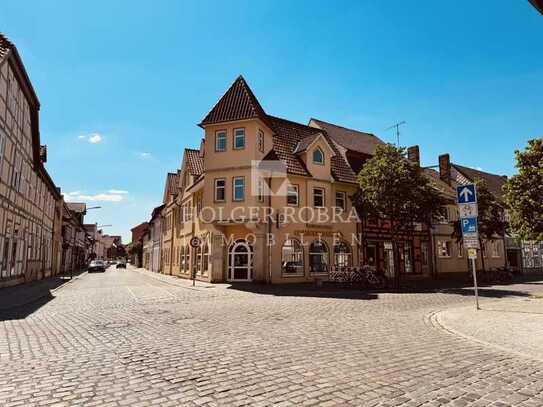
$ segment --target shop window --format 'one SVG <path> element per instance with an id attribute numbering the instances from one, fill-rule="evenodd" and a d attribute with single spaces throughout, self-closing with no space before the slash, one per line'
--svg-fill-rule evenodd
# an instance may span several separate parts
<path id="1" fill-rule="evenodd" d="M 451 242 L 449 241 L 438 241 L 437 243 L 438 253 L 439 257 L 444 258 L 449 258 L 451 255 Z"/>
<path id="2" fill-rule="evenodd" d="M 209 266 L 209 247 L 207 243 L 208 242 L 205 242 L 202 251 L 202 273 L 203 275 L 207 275 Z"/>
<path id="3" fill-rule="evenodd" d="M 309 249 L 309 268 L 311 273 L 327 273 L 329 269 L 329 253 L 327 245 L 321 240 L 315 240 L 311 245 Z"/>
<path id="4" fill-rule="evenodd" d="M 334 254 L 335 266 L 340 267 L 348 267 L 352 266 L 352 251 L 350 246 L 346 242 L 340 241 L 334 247 Z"/>
<path id="5" fill-rule="evenodd" d="M 284 242 L 282 249 L 282 270 L 283 274 L 288 275 L 303 275 L 304 273 L 303 248 L 299 241 L 295 239 L 289 239 Z"/>

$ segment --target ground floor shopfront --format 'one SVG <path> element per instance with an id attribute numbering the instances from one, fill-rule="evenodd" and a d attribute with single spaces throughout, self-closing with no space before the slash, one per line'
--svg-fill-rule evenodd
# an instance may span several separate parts
<path id="1" fill-rule="evenodd" d="M 392 279 L 397 271 L 402 275 L 411 276 L 431 276 L 431 240 L 428 233 L 422 232 L 400 235 L 396 243 L 397 256 L 393 251 L 394 246 L 390 235 L 377 231 L 367 230 L 363 233 L 357 233 L 354 224 L 341 228 L 325 225 L 307 227 L 303 229 L 295 226 L 285 226 L 277 230 L 267 231 L 268 225 L 250 224 L 215 225 L 215 226 L 199 233 L 189 234 L 176 239 L 171 256 L 171 274 L 169 269 L 164 273 L 211 282 L 264 282 L 277 284 L 290 283 L 302 283 L 328 279 L 331 271 L 366 265 L 372 266 L 376 272 L 381 273 Z M 190 242 L 193 236 L 198 236 L 201 243 L 199 247 L 191 247 Z"/>

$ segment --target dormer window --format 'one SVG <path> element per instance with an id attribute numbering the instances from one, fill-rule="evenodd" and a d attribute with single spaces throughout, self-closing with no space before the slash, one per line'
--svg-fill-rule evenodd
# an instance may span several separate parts
<path id="1" fill-rule="evenodd" d="M 323 151 L 319 148 L 316 148 L 313 152 L 313 163 L 320 165 L 324 165 L 324 155 Z"/>
<path id="2" fill-rule="evenodd" d="M 245 130 L 244 128 L 234 129 L 234 149 L 236 150 L 240 150 L 245 148 Z"/>

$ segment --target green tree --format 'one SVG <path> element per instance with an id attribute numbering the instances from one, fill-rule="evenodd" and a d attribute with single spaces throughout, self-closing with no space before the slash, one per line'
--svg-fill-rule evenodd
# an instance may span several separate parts
<path id="1" fill-rule="evenodd" d="M 504 199 L 507 206 L 512 234 L 524 240 L 539 242 L 543 242 L 543 138 L 528 141 L 528 145 L 524 151 L 515 151 L 518 174 L 511 177 L 507 182 L 504 188 Z"/>
<path id="2" fill-rule="evenodd" d="M 405 157 L 405 149 L 388 144 L 378 147 L 374 156 L 366 162 L 358 176 L 359 189 L 354 198 L 361 217 L 373 217 L 389 221 L 394 254 L 395 286 L 399 289 L 400 282 L 398 246 L 399 235 L 413 230 L 414 224 L 419 223 L 426 224 L 429 228 L 433 221 L 440 217 L 440 209 L 445 202 L 432 180 L 423 174 L 420 168 Z"/>
<path id="3" fill-rule="evenodd" d="M 476 186 L 477 195 L 478 215 L 477 219 L 479 236 L 479 245 L 483 248 L 483 240 L 489 241 L 494 240 L 499 237 L 503 237 L 507 228 L 507 223 L 505 219 L 505 214 L 503 205 L 494 194 L 490 192 L 486 183 L 483 179 L 475 179 L 474 182 Z M 453 224 L 454 229 L 453 234 L 459 242 L 462 238 L 460 221 L 454 221 Z M 483 271 L 486 269 L 484 256 L 481 257 Z"/>

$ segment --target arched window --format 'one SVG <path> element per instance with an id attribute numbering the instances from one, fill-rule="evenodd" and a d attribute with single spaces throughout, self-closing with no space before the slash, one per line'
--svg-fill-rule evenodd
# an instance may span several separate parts
<path id="1" fill-rule="evenodd" d="M 311 273 L 328 273 L 329 257 L 329 253 L 328 248 L 325 242 L 321 240 L 315 240 L 311 245 L 309 249 L 309 267 Z"/>
<path id="2" fill-rule="evenodd" d="M 207 243 L 208 242 L 205 242 L 202 251 L 202 274 L 207 276 L 209 264 L 209 247 Z"/>
<path id="3" fill-rule="evenodd" d="M 340 267 L 350 267 L 352 264 L 352 251 L 350 246 L 344 241 L 339 241 L 334 247 L 334 254 L 335 266 Z"/>
<path id="4" fill-rule="evenodd" d="M 317 147 L 313 152 L 313 162 L 320 165 L 324 164 L 324 156 L 323 151 L 319 148 Z"/>
<path id="5" fill-rule="evenodd" d="M 302 246 L 298 240 L 294 239 L 289 239 L 284 242 L 282 249 L 282 270 L 283 274 L 290 275 L 299 274 L 304 275 L 304 255 Z"/>

